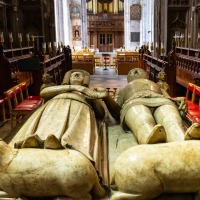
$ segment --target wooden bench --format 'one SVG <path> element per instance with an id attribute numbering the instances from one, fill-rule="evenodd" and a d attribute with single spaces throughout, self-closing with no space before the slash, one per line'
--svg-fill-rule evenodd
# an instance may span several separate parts
<path id="1" fill-rule="evenodd" d="M 117 52 L 116 59 L 116 70 L 119 76 L 120 75 L 127 75 L 128 73 L 131 69 L 139 67 L 139 53 L 137 52 L 126 52 L 128 51 L 124 52 L 123 51 L 121 52 Z"/>
<path id="2" fill-rule="evenodd" d="M 93 75 L 95 70 L 95 62 L 94 53 L 92 52 L 73 52 L 72 57 L 72 69 L 81 69 L 86 71 L 90 73 L 90 75 Z"/>
<path id="3" fill-rule="evenodd" d="M 176 82 L 183 86 L 187 88 L 188 83 L 194 82 L 193 81 L 193 79 L 196 78 L 200 78 L 200 55 L 198 50 L 197 49 L 193 49 L 176 47 Z"/>

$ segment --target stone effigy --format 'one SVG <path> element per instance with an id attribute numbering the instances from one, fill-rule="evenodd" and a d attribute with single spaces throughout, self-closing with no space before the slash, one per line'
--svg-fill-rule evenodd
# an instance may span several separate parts
<path id="1" fill-rule="evenodd" d="M 105 195 L 105 191 L 100 184 L 96 171 L 93 165 L 86 156 L 76 150 L 66 149 L 59 150 L 41 149 L 26 148 L 22 149 L 14 149 L 0 139 L 0 188 L 7 193 L 16 197 L 42 197 L 55 196 L 53 197 L 66 196 L 76 199 L 87 200 L 92 199 L 92 195 L 97 198 L 103 197 Z"/>
<path id="2" fill-rule="evenodd" d="M 191 140 L 189 141 L 182 141 L 159 144 L 151 144 L 138 145 L 130 148 L 123 152 L 117 159 L 113 168 L 111 180 L 111 184 L 117 188 L 110 199 L 115 200 L 127 199 L 135 200 L 149 200 L 154 198 L 163 193 L 189 193 L 191 192 L 196 193 L 195 200 L 199 200 L 200 198 L 199 194 L 200 188 L 199 179 L 200 181 L 200 141 L 196 140 Z"/>
<path id="3" fill-rule="evenodd" d="M 115 98 L 116 103 L 113 101 L 113 105 L 110 109 L 111 113 L 120 109 L 120 121 L 125 130 L 131 131 L 137 140 L 139 145 L 129 148 L 120 154 L 111 170 L 111 181 L 113 192 L 111 199 L 116 200 L 128 199 L 135 200 L 149 200 L 157 197 L 163 193 L 183 193 L 196 192 L 200 190 L 199 178 L 200 166 L 198 162 L 200 158 L 199 149 L 200 141 L 191 139 L 200 139 L 200 125 L 195 123 L 188 128 L 184 126 L 181 116 L 187 112 L 187 104 L 184 97 L 172 98 L 167 94 L 167 87 L 163 87 L 163 82 L 158 84 L 148 80 L 145 71 L 139 68 L 130 71 L 128 75 L 128 85 L 118 93 Z M 112 116 L 116 118 L 119 116 L 119 111 Z M 111 99 L 104 100 L 108 103 L 112 101 Z M 169 142 L 164 144 L 155 144 L 155 143 Z"/>
<path id="4" fill-rule="evenodd" d="M 133 68 L 128 74 L 128 84 L 121 90 L 118 93 L 115 97 L 115 101 L 108 97 L 105 97 L 104 100 L 112 116 L 116 119 L 120 119 L 122 127 L 126 130 L 130 130 L 134 135 L 137 139 L 139 144 L 151 144 L 165 142 L 181 141 L 191 139 L 200 139 L 200 133 L 198 128 L 200 125 L 192 124 L 186 131 L 183 124 L 182 115 L 185 116 L 187 112 L 187 104 L 184 97 L 171 98 L 168 94 L 166 90 L 161 90 L 160 86 L 154 82 L 147 79 L 147 74 L 143 69 L 139 68 Z"/>
<path id="5" fill-rule="evenodd" d="M 3 175 L 9 181 L 0 183 L 0 187 L 7 192 L 16 196 L 20 195 L 31 196 L 65 196 L 73 198 L 90 199 L 94 196 L 101 197 L 106 193 L 109 183 L 107 164 L 107 142 L 106 125 L 104 121 L 105 111 L 100 99 L 107 95 L 106 89 L 100 88 L 96 91 L 92 90 L 88 87 L 90 76 L 85 70 L 69 70 L 64 77 L 62 85 L 45 87 L 41 90 L 40 94 L 46 103 L 39 108 L 36 112 L 34 112 L 9 143 L 9 147 L 16 147 L 15 151 L 8 150 L 12 152 L 16 152 L 16 160 L 21 159 L 21 163 L 25 166 L 20 168 L 19 163 L 15 164 L 15 157 L 10 161 L 12 168 L 6 168 L 8 172 Z M 10 169 L 16 170 L 15 187 L 13 190 L 12 178 Z M 33 187 L 40 181 L 43 186 L 39 187 Z M 55 191 L 50 189 L 55 185 Z M 19 180 L 22 175 L 25 179 Z"/>

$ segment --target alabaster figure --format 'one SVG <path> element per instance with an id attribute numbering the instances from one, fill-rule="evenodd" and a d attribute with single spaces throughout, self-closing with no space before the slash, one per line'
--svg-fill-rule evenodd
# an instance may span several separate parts
<path id="1" fill-rule="evenodd" d="M 45 88 L 48 87 L 57 85 L 53 82 L 53 77 L 49 74 L 48 73 L 44 73 L 42 77 L 43 84 L 42 85 L 40 88 L 40 91 Z"/>
<path id="2" fill-rule="evenodd" d="M 158 77 L 158 82 L 157 83 L 160 87 L 161 90 L 164 90 L 163 93 L 166 91 L 169 95 L 170 89 L 170 88 L 167 82 L 166 81 L 166 74 L 162 69 L 158 74 L 157 79 Z"/>
<path id="3" fill-rule="evenodd" d="M 111 184 L 119 190 L 114 192 L 110 200 L 148 200 L 153 199 L 163 193 L 196 193 L 194 200 L 200 200 L 200 182 L 199 184 L 200 176 L 200 140 L 189 140 L 187 141 L 182 141 L 158 144 L 143 144 L 132 147 L 123 152 L 117 159 L 112 170 Z"/>
<path id="4" fill-rule="evenodd" d="M 184 97 L 171 98 L 165 90 L 161 90 L 160 86 L 154 82 L 147 79 L 147 74 L 143 69 L 139 68 L 134 68 L 129 72 L 127 77 L 128 83 L 123 89 L 119 91 L 115 97 L 115 101 L 108 97 L 105 97 L 104 99 L 110 112 L 114 118 L 119 120 L 119 118 L 124 129 L 130 129 L 134 135 L 137 139 L 139 144 L 149 144 L 165 142 L 181 141 L 191 139 L 196 139 L 200 138 L 199 125 L 198 124 L 194 124 L 186 130 L 183 124 L 181 114 L 185 115 L 187 111 L 187 104 Z"/>
<path id="5" fill-rule="evenodd" d="M 46 103 L 35 112 L 33 114 L 22 127 L 10 143 L 10 146 L 17 148 L 27 148 L 27 152 L 29 148 L 38 148 L 49 149 L 49 157 L 51 152 L 54 157 L 54 151 L 59 151 L 59 149 L 72 149 L 84 155 L 93 165 L 98 175 L 99 185 L 107 187 L 108 185 L 107 154 L 105 151 L 107 143 L 106 142 L 106 126 L 104 121 L 105 111 L 100 99 L 108 95 L 105 89 L 101 88 L 96 91 L 92 90 L 88 87 L 90 79 L 89 73 L 83 70 L 69 70 L 65 75 L 62 85 L 43 88 L 40 94 Z M 76 174 L 72 174 L 72 177 L 81 183 L 84 179 L 85 183 L 88 175 L 85 171 L 85 176 L 77 180 Z M 80 192 L 79 186 L 75 187 L 72 182 L 72 189 L 76 193 Z M 77 162 L 83 162 L 79 159 L 80 155 L 77 155 Z M 90 169 L 90 166 L 85 166 L 86 170 Z M 48 174 L 46 174 L 44 178 L 48 180 Z M 91 184 L 88 179 L 88 182 L 86 188 Z M 33 156 L 32 162 L 35 162 L 35 156 Z M 69 171 L 64 173 L 70 173 L 70 168 Z M 57 164 L 62 165 L 62 162 Z M 92 179 L 95 179 L 96 174 Z M 47 163 L 49 162 L 47 157 Z M 67 195 L 64 192 L 63 195 Z"/>
<path id="6" fill-rule="evenodd" d="M 50 150 L 52 149 L 39 149 L 29 148 L 15 149 L 11 147 L 2 140 L 0 138 L 0 188 L 13 197 L 61 197 L 66 196 L 74 199 L 87 200 L 92 199 L 92 193 L 94 198 L 99 198 L 105 196 L 105 191 L 99 183 L 99 178 L 93 165 L 85 155 L 78 151 L 70 149 Z"/>

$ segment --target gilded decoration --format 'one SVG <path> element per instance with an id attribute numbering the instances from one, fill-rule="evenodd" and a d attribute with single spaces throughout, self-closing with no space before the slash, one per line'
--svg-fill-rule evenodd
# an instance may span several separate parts
<path id="1" fill-rule="evenodd" d="M 81 9 L 80 5 L 72 4 L 70 6 L 70 15 L 71 19 L 80 19 L 81 17 Z"/>
<path id="2" fill-rule="evenodd" d="M 133 20 L 141 20 L 141 5 L 139 4 L 135 4 L 131 6 L 130 9 L 130 19 Z"/>
<path id="3" fill-rule="evenodd" d="M 73 40 L 78 41 L 82 40 L 81 39 L 81 26 L 80 25 L 77 25 L 73 26 Z"/>

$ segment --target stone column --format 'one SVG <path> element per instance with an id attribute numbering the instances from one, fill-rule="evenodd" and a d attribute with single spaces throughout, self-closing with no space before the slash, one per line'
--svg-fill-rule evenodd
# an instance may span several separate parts
<path id="1" fill-rule="evenodd" d="M 87 15 L 86 4 L 86 0 L 81 0 L 82 14 L 82 47 L 88 47 L 88 43 L 87 32 Z"/>
<path id="2" fill-rule="evenodd" d="M 124 44 L 126 49 L 129 49 L 130 47 L 130 1 L 124 1 Z"/>

